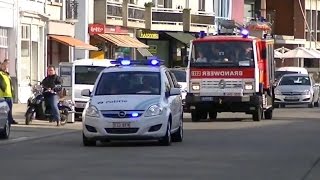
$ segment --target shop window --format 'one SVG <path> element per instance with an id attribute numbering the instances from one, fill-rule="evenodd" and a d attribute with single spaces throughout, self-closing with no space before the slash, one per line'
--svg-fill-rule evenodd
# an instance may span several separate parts
<path id="1" fill-rule="evenodd" d="M 24 57 L 29 57 L 30 52 L 28 51 L 30 51 L 29 47 L 30 49 L 29 42 L 30 41 L 21 41 L 21 56 Z"/>

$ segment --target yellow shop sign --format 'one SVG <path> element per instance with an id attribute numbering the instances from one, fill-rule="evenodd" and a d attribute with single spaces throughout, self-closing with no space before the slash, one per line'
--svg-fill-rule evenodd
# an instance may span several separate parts
<path id="1" fill-rule="evenodd" d="M 159 34 L 155 32 L 147 31 L 149 32 L 139 31 L 138 32 L 138 38 L 145 39 L 159 39 Z"/>

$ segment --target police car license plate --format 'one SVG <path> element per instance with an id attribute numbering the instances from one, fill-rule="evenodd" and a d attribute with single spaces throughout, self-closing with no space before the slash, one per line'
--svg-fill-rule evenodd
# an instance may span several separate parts
<path id="1" fill-rule="evenodd" d="M 130 128 L 131 126 L 130 127 L 130 122 L 114 122 L 113 124 L 113 128 Z"/>

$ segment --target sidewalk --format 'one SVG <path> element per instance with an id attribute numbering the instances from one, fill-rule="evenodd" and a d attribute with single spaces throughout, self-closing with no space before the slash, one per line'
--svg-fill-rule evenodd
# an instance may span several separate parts
<path id="1" fill-rule="evenodd" d="M 16 121 L 20 122 L 24 122 L 25 117 L 24 116 L 25 113 L 27 108 L 27 104 L 13 104 L 13 117 Z"/>

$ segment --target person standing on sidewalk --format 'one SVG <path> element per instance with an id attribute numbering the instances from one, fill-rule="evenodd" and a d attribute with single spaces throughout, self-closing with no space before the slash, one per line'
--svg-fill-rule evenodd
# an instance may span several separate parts
<path id="1" fill-rule="evenodd" d="M 0 76 L 0 97 L 5 99 L 5 100 L 9 106 L 10 110 L 8 115 L 8 119 L 10 124 L 18 124 L 13 118 L 12 112 L 13 110 L 13 96 L 14 92 L 11 79 L 8 71 L 9 67 L 9 61 L 10 60 L 6 59 L 1 63 Z"/>

